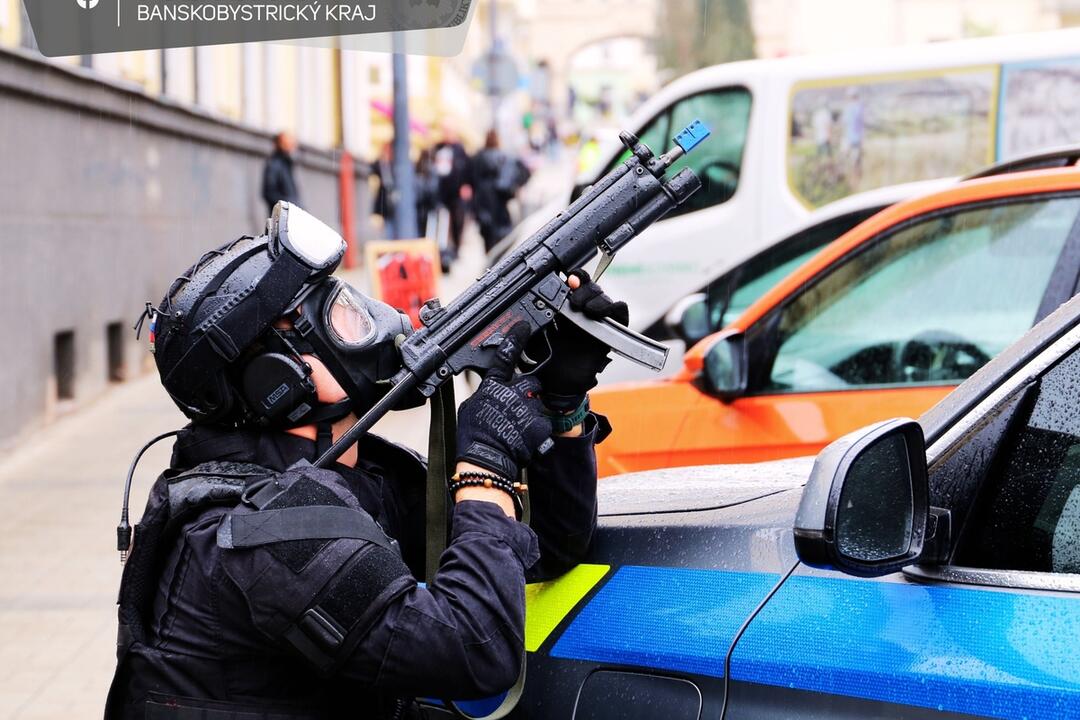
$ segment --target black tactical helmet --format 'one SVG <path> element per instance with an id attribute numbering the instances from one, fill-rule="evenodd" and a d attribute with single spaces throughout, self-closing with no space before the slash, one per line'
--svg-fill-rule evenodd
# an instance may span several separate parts
<path id="1" fill-rule="evenodd" d="M 344 255 L 345 243 L 337 233 L 296 206 L 283 202 L 276 205 L 264 236 L 240 238 L 207 253 L 173 283 L 156 310 L 148 304 L 152 349 L 163 385 L 180 409 L 194 422 L 232 424 L 252 421 L 285 426 L 326 419 L 327 413 L 318 416 L 310 367 L 299 357 L 301 352 L 325 355 L 293 330 L 279 331 L 273 327 L 277 319 L 311 305 L 311 297 L 327 294 L 323 284 L 346 285 L 335 279 L 328 280 Z M 398 312 L 353 290 L 358 311 L 372 328 L 370 346 L 378 339 L 382 356 L 396 337 L 412 329 Z M 365 401 L 374 393 L 365 385 L 363 394 L 342 381 L 352 401 L 362 394 Z M 330 319 L 304 316 L 304 327 Z M 327 359 L 331 372 L 345 364 Z M 348 413 L 347 406 L 338 415 Z"/>

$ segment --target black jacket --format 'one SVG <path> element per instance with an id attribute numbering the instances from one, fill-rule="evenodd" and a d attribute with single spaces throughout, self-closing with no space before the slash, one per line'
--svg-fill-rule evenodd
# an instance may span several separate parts
<path id="1" fill-rule="evenodd" d="M 521 160 L 500 150 L 489 148 L 483 150 L 473 157 L 470 164 L 473 192 L 473 210 L 488 251 L 512 230 L 512 221 L 508 205 L 529 178 L 529 171 Z"/>
<path id="2" fill-rule="evenodd" d="M 369 166 L 371 176 L 378 178 L 378 185 L 373 204 L 373 213 L 381 216 L 386 220 L 391 220 L 395 217 L 399 196 L 399 192 L 395 181 L 393 163 L 378 159 Z"/>
<path id="3" fill-rule="evenodd" d="M 300 194 L 294 175 L 294 166 L 292 157 L 288 154 L 280 151 L 275 151 L 267 160 L 263 171 L 262 196 L 267 205 L 271 210 L 278 201 L 286 201 L 292 203 L 300 204 Z"/>
<path id="4" fill-rule="evenodd" d="M 443 143 L 437 144 L 434 150 L 434 164 L 439 180 L 439 194 L 441 202 L 447 207 L 461 202 L 460 193 L 462 186 L 472 184 L 470 158 L 462 143 Z"/>
<path id="5" fill-rule="evenodd" d="M 468 698 L 502 692 L 516 679 L 523 651 L 525 577 L 548 578 L 569 568 L 584 555 L 596 524 L 594 443 L 607 426 L 590 417 L 585 437 L 556 439 L 554 448 L 529 466 L 533 529 L 509 519 L 491 503 L 463 502 L 454 507 L 451 539 L 431 587 L 417 586 L 424 554 L 424 466 L 411 452 L 371 436 L 362 441 L 357 467 L 282 473 L 272 476 L 286 488 L 258 510 L 223 499 L 221 483 L 202 493 L 202 505 L 178 502 L 188 469 L 225 475 L 223 482 L 239 482 L 250 496 L 259 486 L 219 471 L 249 463 L 278 472 L 315 454 L 313 443 L 292 435 L 190 428 L 177 439 L 171 469 L 154 486 L 143 523 L 171 499 L 175 507 L 159 538 L 141 529 L 121 587 L 121 648 L 141 621 L 143 640 L 121 655 L 106 718 L 187 717 L 169 714 L 175 706 L 216 710 L 223 719 L 261 712 L 288 720 L 382 716 L 393 712 L 399 698 L 421 696 Z M 365 510 L 400 547 L 400 554 L 358 539 L 267 541 L 257 547 L 232 547 L 239 516 L 297 506 L 336 507 L 359 517 Z M 140 547 L 152 547 L 157 539 L 161 559 L 153 573 L 133 573 Z M 152 599 L 143 618 L 125 623 L 125 603 L 142 592 Z"/>

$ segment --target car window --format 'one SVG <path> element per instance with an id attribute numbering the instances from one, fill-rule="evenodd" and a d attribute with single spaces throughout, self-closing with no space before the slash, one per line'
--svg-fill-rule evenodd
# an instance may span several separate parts
<path id="1" fill-rule="evenodd" d="M 956 558 L 964 565 L 987 568 L 1070 573 L 1080 573 L 1080 405 L 1077 401 L 1077 384 L 1080 377 L 1080 352 L 1075 351 L 1043 376 L 1029 411 L 1014 422 L 991 469 L 979 513 L 974 516 L 964 551 Z"/>
<path id="2" fill-rule="evenodd" d="M 1080 206 L 1079 198 L 1056 198 L 976 207 L 925 219 L 875 242 L 802 292 L 780 311 L 776 356 L 765 388 L 772 392 L 829 391 L 855 387 L 959 383 L 1030 328 Z"/>
<path id="3" fill-rule="evenodd" d="M 711 129 L 711 136 L 691 153 L 675 163 L 668 172 L 669 177 L 685 167 L 691 167 L 702 181 L 702 188 L 681 206 L 673 210 L 667 217 L 703 209 L 726 202 L 733 196 L 737 188 L 748 128 L 751 100 L 750 92 L 743 88 L 726 88 L 702 93 L 682 99 L 663 112 L 639 131 L 638 137 L 656 153 L 665 152 L 671 145 L 674 134 L 699 118 Z M 619 158 L 605 169 L 605 174 L 630 155 L 626 150 Z"/>
<path id="4" fill-rule="evenodd" d="M 846 214 L 813 226 L 787 238 L 755 256 L 739 267 L 709 284 L 705 291 L 707 298 L 710 322 L 713 332 L 722 329 L 736 319 L 749 307 L 781 280 L 807 261 L 823 247 L 878 211 L 879 206 Z"/>

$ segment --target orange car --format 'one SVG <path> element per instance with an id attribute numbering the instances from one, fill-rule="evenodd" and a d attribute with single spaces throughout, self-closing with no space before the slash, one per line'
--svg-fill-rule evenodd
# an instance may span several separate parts
<path id="1" fill-rule="evenodd" d="M 681 372 L 671 379 L 604 386 L 591 393 L 592 407 L 610 418 L 615 431 L 597 450 L 601 476 L 671 466 L 759 461 L 812 454 L 837 437 L 874 421 L 897 416 L 917 416 L 1076 292 L 1080 273 L 1080 167 L 1056 168 L 1000 174 L 964 181 L 951 188 L 891 206 L 843 235 L 764 295 L 727 328 L 702 340 L 686 354 Z M 723 316 L 716 308 L 707 308 L 709 317 Z"/>

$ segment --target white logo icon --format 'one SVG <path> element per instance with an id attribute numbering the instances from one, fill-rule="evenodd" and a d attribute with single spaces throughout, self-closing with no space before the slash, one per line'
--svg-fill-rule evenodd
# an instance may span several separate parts
<path id="1" fill-rule="evenodd" d="M 84 9 L 92 9 L 98 5 L 99 0 L 74 0 L 78 5 Z"/>

